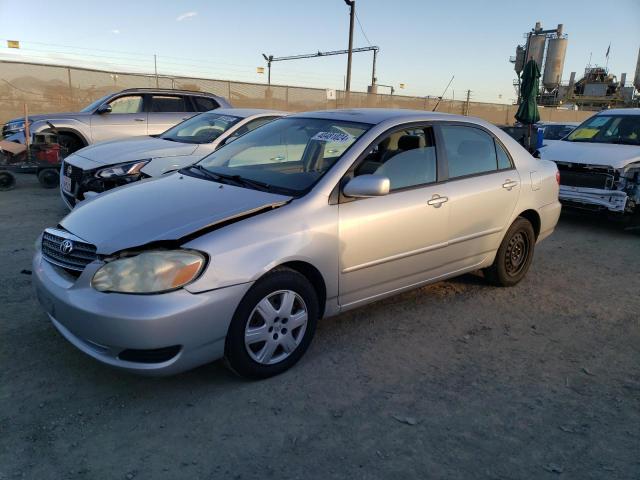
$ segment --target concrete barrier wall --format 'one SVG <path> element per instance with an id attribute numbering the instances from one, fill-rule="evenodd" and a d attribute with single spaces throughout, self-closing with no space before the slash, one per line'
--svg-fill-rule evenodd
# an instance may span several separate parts
<path id="1" fill-rule="evenodd" d="M 291 111 L 299 111 L 357 107 L 380 108 L 400 108 L 424 110 L 432 110 L 436 104 L 436 99 L 395 95 L 335 91 L 335 99 L 328 99 L 327 91 L 323 89 L 259 84 L 212 79 L 135 74 L 0 60 L 0 125 L 10 119 L 23 116 L 25 102 L 31 114 L 77 111 L 103 95 L 128 88 L 153 87 L 183 89 L 205 91 L 225 97 L 236 107 L 270 108 Z M 437 111 L 481 117 L 493 123 L 509 125 L 513 124 L 516 107 L 511 105 L 470 102 L 467 107 L 464 101 L 442 100 Z M 591 116 L 595 112 L 550 109 L 540 107 L 541 119 L 547 121 L 572 121 L 579 122 Z"/>

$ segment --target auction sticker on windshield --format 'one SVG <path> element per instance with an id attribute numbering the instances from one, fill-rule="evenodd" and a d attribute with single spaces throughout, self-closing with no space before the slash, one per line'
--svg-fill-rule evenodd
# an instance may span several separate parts
<path id="1" fill-rule="evenodd" d="M 353 141 L 354 137 L 350 135 L 345 133 L 335 132 L 317 132 L 312 138 L 312 140 L 326 141 L 330 142 L 339 143 L 349 143 Z"/>

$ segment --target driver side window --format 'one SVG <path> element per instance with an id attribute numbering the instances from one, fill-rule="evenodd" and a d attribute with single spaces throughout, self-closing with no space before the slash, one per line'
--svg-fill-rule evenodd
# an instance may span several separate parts
<path id="1" fill-rule="evenodd" d="M 124 96 L 115 99 L 109 103 L 111 110 L 111 114 L 129 114 L 138 113 L 142 111 L 142 104 L 143 104 L 141 96 Z"/>
<path id="2" fill-rule="evenodd" d="M 390 179 L 390 192 L 437 182 L 437 166 L 436 151 L 433 131 L 431 127 L 422 127 L 401 130 L 390 133 L 371 148 L 369 153 L 355 169 L 354 176 L 369 174 L 381 175 Z"/>

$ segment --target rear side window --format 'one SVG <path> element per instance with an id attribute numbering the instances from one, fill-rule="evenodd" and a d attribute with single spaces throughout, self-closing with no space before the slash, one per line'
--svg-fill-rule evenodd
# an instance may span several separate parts
<path id="1" fill-rule="evenodd" d="M 203 112 L 215 109 L 219 107 L 219 104 L 214 100 L 210 98 L 206 97 L 192 97 L 194 102 L 196 106 L 196 111 Z"/>
<path id="2" fill-rule="evenodd" d="M 509 169 L 513 167 L 510 158 L 502 146 L 499 142 L 495 141 L 496 153 L 497 151 L 498 170 Z"/>
<path id="3" fill-rule="evenodd" d="M 183 97 L 173 96 L 153 96 L 151 100 L 151 107 L 149 111 L 157 113 L 163 112 L 167 113 L 172 112 L 186 112 L 185 100 Z"/>
<path id="4" fill-rule="evenodd" d="M 462 126 L 442 126 L 441 129 L 448 162 L 449 177 L 454 178 L 496 171 L 498 163 L 496 153 L 496 149 L 493 137 L 484 131 L 477 128 Z"/>

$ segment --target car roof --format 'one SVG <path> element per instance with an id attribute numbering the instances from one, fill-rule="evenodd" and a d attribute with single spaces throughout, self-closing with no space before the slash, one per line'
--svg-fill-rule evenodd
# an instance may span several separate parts
<path id="1" fill-rule="evenodd" d="M 133 88 L 125 89 L 112 94 L 129 93 L 135 92 L 142 93 L 156 93 L 175 94 L 179 94 L 194 95 L 212 97 L 217 98 L 221 98 L 220 96 L 207 92 L 201 91 L 197 91 L 177 89 L 168 89 L 147 87 L 145 88 Z"/>
<path id="2" fill-rule="evenodd" d="M 283 116 L 288 114 L 289 112 L 265 109 L 236 108 L 219 108 L 211 110 L 206 113 L 212 113 L 219 114 L 230 115 L 242 118 L 245 118 L 258 115 L 274 115 Z"/>
<path id="3" fill-rule="evenodd" d="M 480 123 L 481 120 L 471 117 L 459 115 L 419 110 L 399 109 L 367 108 L 360 108 L 356 109 L 344 109 L 303 112 L 291 115 L 292 117 L 311 118 L 326 119 L 367 123 L 372 124 L 378 124 L 388 120 L 395 120 L 399 122 L 405 122 L 431 120 L 459 120 L 476 123 Z"/>
<path id="4" fill-rule="evenodd" d="M 596 115 L 640 115 L 640 108 L 621 108 L 619 109 L 614 109 L 604 110 L 597 113 Z"/>

